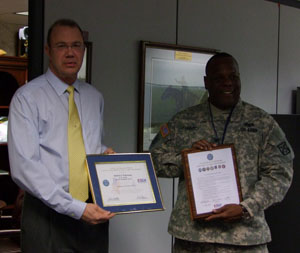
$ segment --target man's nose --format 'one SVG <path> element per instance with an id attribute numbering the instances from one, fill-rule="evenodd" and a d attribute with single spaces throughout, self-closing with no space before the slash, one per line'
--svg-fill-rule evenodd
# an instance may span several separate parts
<path id="1" fill-rule="evenodd" d="M 229 75 L 228 77 L 224 77 L 223 83 L 226 85 L 232 85 L 234 81 L 233 78 L 232 79 Z"/>
<path id="2" fill-rule="evenodd" d="M 68 55 L 74 55 L 74 48 L 73 50 L 72 46 L 67 46 L 66 53 Z"/>

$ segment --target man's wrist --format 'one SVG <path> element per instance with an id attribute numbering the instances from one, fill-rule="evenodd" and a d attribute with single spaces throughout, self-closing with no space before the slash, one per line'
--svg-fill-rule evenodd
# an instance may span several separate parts
<path id="1" fill-rule="evenodd" d="M 249 219 L 250 217 L 250 215 L 248 211 L 244 206 L 240 204 L 240 205 L 242 209 L 242 218 Z"/>

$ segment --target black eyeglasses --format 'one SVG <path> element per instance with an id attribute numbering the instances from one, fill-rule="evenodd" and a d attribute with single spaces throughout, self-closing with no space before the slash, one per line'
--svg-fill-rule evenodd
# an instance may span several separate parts
<path id="1" fill-rule="evenodd" d="M 83 44 L 79 42 L 76 42 L 69 45 L 66 43 L 60 43 L 54 44 L 56 45 L 52 47 L 56 49 L 59 51 L 65 52 L 66 51 L 70 48 L 71 48 L 71 50 L 79 52 L 83 50 L 84 48 L 84 44 Z"/>

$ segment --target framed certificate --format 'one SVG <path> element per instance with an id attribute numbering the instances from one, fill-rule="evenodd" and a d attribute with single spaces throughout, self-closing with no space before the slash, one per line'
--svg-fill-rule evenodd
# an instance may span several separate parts
<path id="1" fill-rule="evenodd" d="M 221 207 L 227 204 L 238 204 L 242 201 L 242 197 L 235 152 L 233 143 L 226 145 L 220 145 L 212 150 L 204 151 L 192 149 L 187 149 L 182 151 L 182 158 L 184 165 L 184 171 L 190 206 L 190 210 L 192 219 L 204 218 L 212 214 L 213 210 Z"/>
<path id="2" fill-rule="evenodd" d="M 127 213 L 164 210 L 161 194 L 152 161 L 150 153 L 134 153 L 132 154 L 95 155 L 87 155 L 87 165 L 91 190 L 94 202 L 104 209 L 118 214 Z"/>

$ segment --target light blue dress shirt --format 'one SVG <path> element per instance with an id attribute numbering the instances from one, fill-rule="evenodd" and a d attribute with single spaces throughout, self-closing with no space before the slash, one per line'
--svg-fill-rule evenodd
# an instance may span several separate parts
<path id="1" fill-rule="evenodd" d="M 20 187 L 42 201 L 48 206 L 58 212 L 72 217 L 78 220 L 82 215 L 87 204 L 75 199 L 68 193 L 69 181 L 69 174 L 67 130 L 68 128 L 68 92 L 66 92 L 68 85 L 64 83 L 49 70 L 44 74 L 18 89 L 13 98 L 10 105 L 8 129 L 8 142 L 9 158 L 12 178 Z M 81 121 L 86 154 L 98 154 L 105 152 L 106 146 L 102 145 L 104 100 L 100 92 L 94 87 L 78 80 L 73 85 L 76 91 L 74 95 Z"/>

